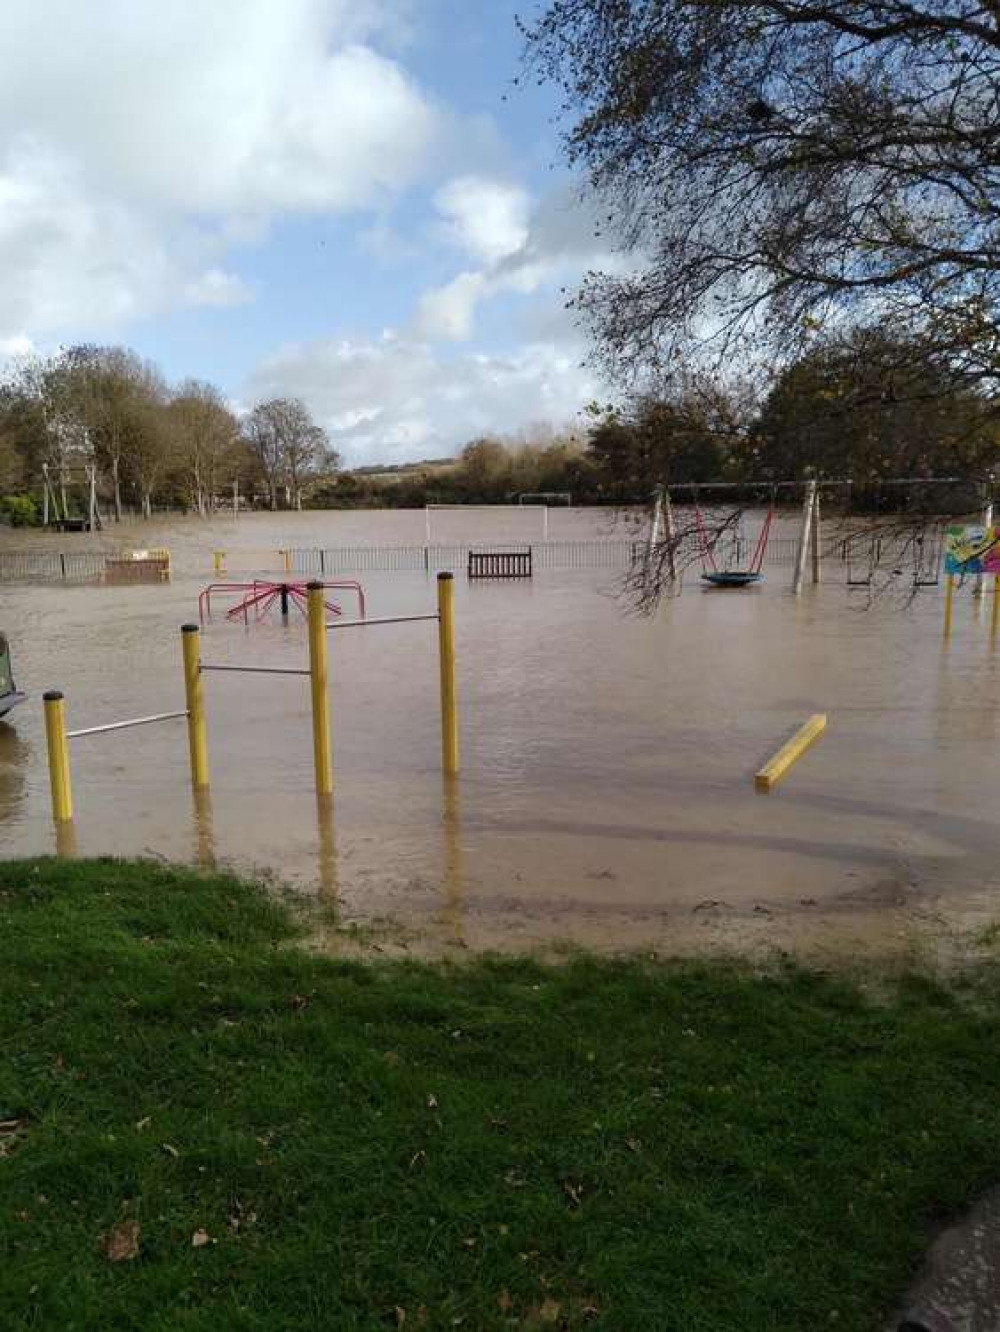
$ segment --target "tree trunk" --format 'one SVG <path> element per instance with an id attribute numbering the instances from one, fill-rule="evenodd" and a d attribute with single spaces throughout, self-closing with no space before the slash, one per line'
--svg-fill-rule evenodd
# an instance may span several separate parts
<path id="1" fill-rule="evenodd" d="M 117 455 L 112 459 L 112 471 L 114 498 L 115 518 L 117 523 L 122 522 L 122 508 L 120 482 L 119 467 L 119 459 Z"/>

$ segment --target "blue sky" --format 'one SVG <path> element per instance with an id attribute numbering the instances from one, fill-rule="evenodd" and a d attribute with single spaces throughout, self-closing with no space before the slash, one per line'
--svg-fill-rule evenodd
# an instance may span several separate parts
<path id="1" fill-rule="evenodd" d="M 522 81 L 515 14 L 532 11 L 530 0 L 179 0 L 158 9 L 121 0 L 90 6 L 63 0 L 7 0 L 0 12 L 0 45 L 12 74 L 0 86 L 0 292 L 0 354 L 46 351 L 78 341 L 126 342 L 158 363 L 173 383 L 190 376 L 216 381 L 239 407 L 278 393 L 302 396 L 350 462 L 393 461 L 450 453 L 482 430 L 513 434 L 568 424 L 598 390 L 578 331 L 563 310 L 561 288 L 601 261 L 590 221 L 560 163 L 553 92 Z"/>

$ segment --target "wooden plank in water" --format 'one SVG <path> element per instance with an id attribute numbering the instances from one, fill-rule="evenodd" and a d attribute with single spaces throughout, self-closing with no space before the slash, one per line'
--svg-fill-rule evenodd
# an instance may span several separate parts
<path id="1" fill-rule="evenodd" d="M 827 716 L 823 714 L 814 714 L 776 753 L 755 775 L 755 789 L 760 793 L 770 793 L 794 765 L 823 734 L 827 726 Z"/>

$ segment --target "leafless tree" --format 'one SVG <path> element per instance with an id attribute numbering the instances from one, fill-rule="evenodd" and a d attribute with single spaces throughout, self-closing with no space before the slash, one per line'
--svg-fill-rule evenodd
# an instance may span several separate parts
<path id="1" fill-rule="evenodd" d="M 237 421 L 216 386 L 201 381 L 191 380 L 182 385 L 172 400 L 170 408 L 177 464 L 190 500 L 200 515 L 207 514 L 214 505 L 219 484 L 236 447 L 238 430 Z"/>
<path id="2" fill-rule="evenodd" d="M 995 391 L 1000 383 L 1000 95 L 1000 17 L 994 0 L 554 0 L 527 33 L 530 65 L 563 88 L 569 159 L 584 169 L 604 208 L 606 243 L 629 251 L 635 262 L 625 276 L 591 275 L 578 298 L 613 369 L 630 376 L 685 363 L 693 348 L 712 348 L 721 359 L 792 354 L 818 330 L 883 321 L 939 355 L 956 372 Z"/>
<path id="3" fill-rule="evenodd" d="M 332 471 L 339 462 L 325 432 L 314 423 L 305 405 L 300 400 L 279 398 L 256 404 L 243 426 L 245 439 L 263 478 L 271 510 L 278 509 L 280 491 L 285 490 L 287 503 L 300 510 L 304 483 L 325 470 Z"/>

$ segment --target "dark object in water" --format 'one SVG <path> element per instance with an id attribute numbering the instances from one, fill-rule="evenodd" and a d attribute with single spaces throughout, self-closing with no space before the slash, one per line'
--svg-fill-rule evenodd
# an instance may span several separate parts
<path id="1" fill-rule="evenodd" d="M 723 571 L 703 572 L 702 579 L 717 587 L 744 587 L 763 581 L 763 574 L 759 572 L 729 570 L 731 571 Z"/>
<path id="2" fill-rule="evenodd" d="M 0 632 L 0 717 L 2 717 L 16 705 L 26 700 L 26 695 L 17 691 L 14 683 L 11 666 L 9 645 L 5 635 Z"/>

